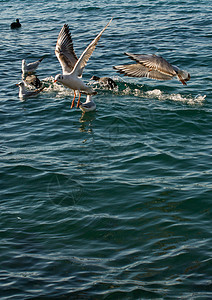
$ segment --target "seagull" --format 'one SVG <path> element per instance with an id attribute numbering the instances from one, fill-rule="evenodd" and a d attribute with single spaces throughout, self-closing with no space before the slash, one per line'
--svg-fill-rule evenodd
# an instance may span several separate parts
<path id="1" fill-rule="evenodd" d="M 190 74 L 186 71 L 182 70 L 166 61 L 163 57 L 155 55 L 134 54 L 128 53 L 124 53 L 132 59 L 137 62 L 136 64 L 122 65 L 112 67 L 120 73 L 126 76 L 135 77 L 145 77 L 160 80 L 170 80 L 174 77 L 177 77 L 179 81 L 181 81 L 183 85 L 187 85 L 186 82 L 190 80 Z"/>
<path id="2" fill-rule="evenodd" d="M 107 87 L 110 89 L 112 89 L 116 87 L 117 85 L 111 78 L 107 77 L 100 77 L 93 75 L 95 76 L 92 76 L 91 80 L 95 80 L 95 81 L 99 82 L 100 85 Z"/>
<path id="3" fill-rule="evenodd" d="M 22 27 L 21 26 L 21 22 L 20 24 L 19 19 L 16 19 L 16 22 L 11 23 L 10 27 L 12 28 L 10 29 L 14 29 Z"/>
<path id="4" fill-rule="evenodd" d="M 83 103 L 81 103 L 80 102 L 79 107 L 84 113 L 87 112 L 94 111 L 96 109 L 96 105 L 94 101 L 93 102 L 92 97 L 91 95 L 87 95 L 86 101 Z"/>
<path id="5" fill-rule="evenodd" d="M 96 93 L 92 88 L 87 86 L 81 79 L 83 71 L 98 42 L 101 36 L 111 22 L 112 18 L 108 23 L 103 29 L 90 44 L 86 48 L 81 55 L 79 59 L 77 57 L 74 51 L 73 44 L 69 27 L 66 23 L 61 30 L 58 37 L 55 50 L 55 53 L 60 63 L 62 68 L 63 74 L 59 74 L 55 76 L 54 82 L 59 82 L 70 89 L 74 90 L 74 99 L 73 97 L 71 108 L 73 108 L 77 90 L 79 93 L 79 98 L 77 103 L 77 107 L 79 107 L 81 93 L 83 93 L 91 95 L 95 95 Z"/>
<path id="6" fill-rule="evenodd" d="M 36 88 L 40 88 L 42 85 L 41 81 L 39 79 L 36 75 L 33 74 L 31 75 L 26 76 L 26 78 L 24 80 L 25 85 L 30 85 Z"/>
<path id="7" fill-rule="evenodd" d="M 19 86 L 19 98 L 22 100 L 24 100 L 29 97 L 34 96 L 40 93 L 44 88 L 44 87 L 34 90 L 30 91 L 27 90 L 23 81 L 22 81 L 17 84 L 15 85 Z"/>
<path id="8" fill-rule="evenodd" d="M 30 63 L 27 64 L 24 58 L 22 61 L 22 71 L 23 77 L 27 74 L 32 74 L 36 70 L 40 63 L 44 58 L 42 58 L 34 62 Z"/>

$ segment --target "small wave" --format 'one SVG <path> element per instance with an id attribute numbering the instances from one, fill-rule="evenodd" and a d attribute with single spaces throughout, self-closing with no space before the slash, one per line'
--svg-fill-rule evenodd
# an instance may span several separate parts
<path id="1" fill-rule="evenodd" d="M 54 82 L 54 77 L 50 76 L 50 77 L 45 78 L 41 81 L 44 83 L 45 87 L 45 91 L 50 93 L 53 92 L 57 92 L 56 98 L 61 98 L 61 97 L 73 95 L 73 91 L 70 89 L 66 88 L 61 84 L 57 84 L 59 83 Z"/>
<path id="2" fill-rule="evenodd" d="M 178 93 L 179 94 L 167 94 L 158 89 L 154 89 L 146 92 L 143 94 L 151 98 L 155 98 L 155 97 L 159 100 L 165 101 L 170 100 L 177 102 L 186 103 L 184 104 L 194 105 L 199 104 L 197 105 L 202 105 L 205 100 L 206 96 L 207 95 L 198 95 L 194 97 L 190 96 L 192 95 L 186 96 L 184 96 Z"/>
<path id="3" fill-rule="evenodd" d="M 124 86 L 122 82 L 117 82 L 119 87 L 118 88 L 118 92 L 122 95 L 133 95 L 137 97 L 146 98 L 155 98 L 161 101 L 172 101 L 179 102 L 190 105 L 202 105 L 206 99 L 206 95 L 201 95 L 199 94 L 195 96 L 189 95 L 183 95 L 179 93 L 175 94 L 169 94 L 164 92 L 159 89 L 147 90 L 146 91 L 147 87 L 143 85 L 138 85 L 124 82 Z"/>
<path id="4" fill-rule="evenodd" d="M 180 93 L 176 94 L 169 94 L 164 92 L 159 89 L 148 90 L 146 91 L 147 88 L 143 85 L 134 84 L 132 83 L 128 83 L 118 77 L 113 77 L 113 79 L 118 85 L 112 92 L 116 93 L 120 95 L 133 95 L 137 97 L 146 98 L 155 98 L 161 101 L 172 101 L 190 105 L 203 105 L 207 95 L 201 95 L 199 94 L 195 96 L 189 95 L 181 95 Z M 57 92 L 56 98 L 60 98 L 66 96 L 73 96 L 73 91 L 67 88 L 60 84 L 54 82 L 54 77 L 50 76 L 42 80 L 45 86 L 45 92 Z M 94 90 L 108 90 L 108 88 L 100 85 L 91 81 L 87 84 L 92 86 Z"/>

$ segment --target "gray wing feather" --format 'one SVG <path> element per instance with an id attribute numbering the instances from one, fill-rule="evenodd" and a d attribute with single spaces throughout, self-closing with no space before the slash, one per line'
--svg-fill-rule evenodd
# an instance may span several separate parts
<path id="1" fill-rule="evenodd" d="M 151 70 L 151 71 L 146 67 L 139 63 L 137 64 L 133 64 L 116 66 L 112 67 L 115 69 L 120 73 L 130 77 L 145 77 L 153 79 L 162 80 L 171 80 L 172 78 L 173 77 L 168 75 L 158 72 L 160 71 L 155 70 Z"/>
<path id="2" fill-rule="evenodd" d="M 58 37 L 55 49 L 55 53 L 61 65 L 63 71 L 63 75 L 65 73 L 70 73 L 73 69 L 78 59 L 74 51 L 73 44 L 69 27 L 66 23 L 62 28 L 58 36 Z"/>
<path id="3" fill-rule="evenodd" d="M 83 52 L 80 57 L 75 66 L 73 72 L 76 72 L 77 74 L 77 76 L 82 76 L 83 69 L 84 69 L 87 64 L 87 63 L 89 59 L 96 47 L 99 40 L 100 40 L 101 36 L 106 29 L 109 25 L 111 23 L 112 19 L 111 19 L 98 35 L 96 37 L 88 46 Z"/>
<path id="4" fill-rule="evenodd" d="M 136 54 L 124 53 L 127 55 L 133 60 L 143 65 L 151 70 L 155 70 L 162 73 L 166 75 L 172 76 L 176 76 L 176 72 L 171 64 L 162 57 L 160 56 L 154 55 L 150 55 Z"/>
<path id="5" fill-rule="evenodd" d="M 26 97 L 30 97 L 38 94 L 45 88 L 43 86 L 42 88 L 34 90 L 35 91 L 27 91 L 25 95 Z"/>
<path id="6" fill-rule="evenodd" d="M 27 64 L 26 68 L 28 72 L 33 71 L 38 67 L 40 63 L 43 59 L 43 58 L 40 59 L 34 62 L 30 63 Z"/>

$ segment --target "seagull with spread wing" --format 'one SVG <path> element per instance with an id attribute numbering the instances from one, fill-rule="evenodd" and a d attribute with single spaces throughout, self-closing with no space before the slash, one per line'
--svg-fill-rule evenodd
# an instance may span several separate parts
<path id="1" fill-rule="evenodd" d="M 120 73 L 130 77 L 145 77 L 153 79 L 162 80 L 170 80 L 176 76 L 180 82 L 181 81 L 183 85 L 186 85 L 186 82 L 190 80 L 190 75 L 187 71 L 181 70 L 177 66 L 172 65 L 161 56 L 153 55 L 134 54 L 128 53 L 124 53 L 132 60 L 136 61 L 136 63 L 132 64 L 116 66 L 112 67 Z"/>
<path id="2" fill-rule="evenodd" d="M 77 57 L 74 51 L 73 44 L 69 28 L 67 24 L 64 25 L 61 30 L 58 37 L 55 50 L 55 53 L 61 65 L 63 73 L 55 76 L 55 82 L 59 82 L 70 89 L 74 90 L 74 99 L 73 97 L 71 108 L 73 108 L 77 90 L 79 93 L 79 98 L 77 103 L 77 107 L 79 107 L 80 101 L 81 93 L 84 93 L 88 95 L 93 95 L 97 93 L 90 87 L 85 84 L 81 79 L 83 71 L 98 42 L 101 36 L 111 22 L 112 18 L 108 23 L 103 29 L 82 53 L 79 59 Z"/>
<path id="3" fill-rule="evenodd" d="M 24 58 L 22 61 L 22 77 L 24 78 L 27 74 L 31 74 L 35 72 L 38 67 L 40 63 L 44 58 L 43 56 L 42 58 L 34 62 L 29 63 L 27 64 Z"/>

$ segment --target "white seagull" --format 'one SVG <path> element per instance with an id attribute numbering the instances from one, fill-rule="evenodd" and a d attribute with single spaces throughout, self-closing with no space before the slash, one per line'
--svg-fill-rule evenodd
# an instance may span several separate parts
<path id="1" fill-rule="evenodd" d="M 182 70 L 166 61 L 163 57 L 155 55 L 148 55 L 138 54 L 124 53 L 128 56 L 133 60 L 137 62 L 136 64 L 122 65 L 112 67 L 120 73 L 126 76 L 135 77 L 145 77 L 160 80 L 170 80 L 174 77 L 177 77 L 179 81 L 181 81 L 183 85 L 186 85 L 186 81 L 190 81 L 190 74 L 186 71 Z"/>
<path id="2" fill-rule="evenodd" d="M 91 95 L 87 95 L 86 101 L 83 103 L 81 103 L 80 102 L 79 107 L 84 113 L 87 112 L 94 111 L 96 109 L 96 105 L 94 101 L 93 102 L 92 97 Z"/>
<path id="3" fill-rule="evenodd" d="M 27 74 L 32 74 L 36 70 L 40 63 L 43 59 L 43 58 L 40 59 L 34 62 L 30 63 L 27 64 L 24 58 L 22 61 L 22 71 L 23 77 Z"/>
<path id="4" fill-rule="evenodd" d="M 19 98 L 22 100 L 24 100 L 28 98 L 29 97 L 35 96 L 36 95 L 40 93 L 44 88 L 45 87 L 38 88 L 40 89 L 31 90 L 31 91 L 26 89 L 25 85 L 23 81 L 22 81 L 17 84 L 15 85 L 19 86 Z"/>
<path id="5" fill-rule="evenodd" d="M 77 104 L 78 108 L 80 103 L 81 92 L 86 94 L 91 95 L 97 94 L 92 88 L 87 86 L 81 79 L 83 71 L 98 42 L 101 36 L 105 30 L 111 22 L 112 18 L 108 23 L 103 29 L 82 53 L 79 59 L 77 57 L 74 51 L 73 44 L 69 28 L 67 24 L 64 25 L 61 30 L 58 37 L 55 50 L 55 53 L 60 63 L 62 68 L 63 74 L 59 74 L 55 76 L 55 82 L 59 82 L 70 89 L 74 90 L 74 99 L 73 97 L 71 108 L 74 107 L 74 103 L 76 95 L 76 91 L 80 92 L 79 93 L 79 98 Z"/>

